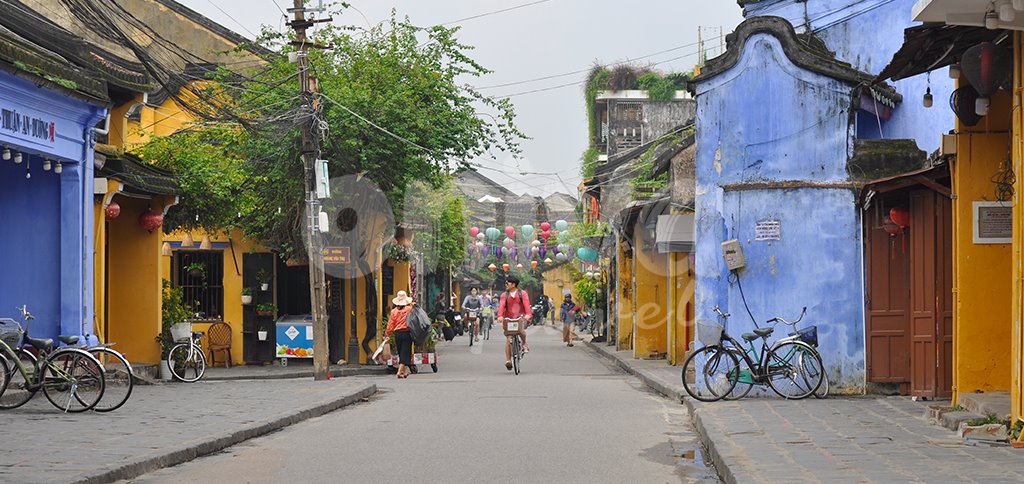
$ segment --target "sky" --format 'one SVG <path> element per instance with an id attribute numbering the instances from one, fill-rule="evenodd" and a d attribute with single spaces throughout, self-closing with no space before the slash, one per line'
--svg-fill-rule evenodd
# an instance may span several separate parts
<path id="1" fill-rule="evenodd" d="M 697 58 L 698 27 L 704 27 L 702 36 L 713 57 L 719 52 L 720 32 L 728 34 L 742 21 L 741 10 L 734 0 L 647 0 L 631 2 L 604 0 L 346 0 L 352 6 L 334 19 L 335 23 L 369 26 L 388 19 L 393 8 L 399 16 L 407 16 L 413 24 L 459 26 L 458 40 L 475 48 L 468 54 L 493 73 L 466 81 L 490 96 L 511 96 L 516 110 L 518 127 L 530 138 L 521 141 L 522 155 L 518 160 L 503 152 L 475 160 L 486 167 L 480 172 L 517 193 L 545 196 L 555 191 L 578 195 L 580 156 L 587 146 L 587 125 L 582 86 L 587 70 L 596 63 L 609 64 L 641 58 L 634 63 L 666 72 L 691 70 Z M 249 39 L 264 25 L 284 29 L 283 13 L 293 2 L 286 0 L 176 0 Z"/>

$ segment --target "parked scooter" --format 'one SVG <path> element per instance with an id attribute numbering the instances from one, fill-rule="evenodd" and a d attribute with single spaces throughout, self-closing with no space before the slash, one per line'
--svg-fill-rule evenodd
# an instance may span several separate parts
<path id="1" fill-rule="evenodd" d="M 533 325 L 545 325 L 544 316 L 543 304 L 537 303 L 531 306 L 531 310 L 533 317 L 531 323 Z"/>

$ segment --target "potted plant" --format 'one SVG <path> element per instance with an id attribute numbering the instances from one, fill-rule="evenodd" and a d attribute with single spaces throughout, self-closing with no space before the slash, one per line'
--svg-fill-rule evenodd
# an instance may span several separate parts
<path id="1" fill-rule="evenodd" d="M 274 304 L 270 303 L 261 303 L 256 306 L 256 316 L 274 316 L 276 308 Z"/>
<path id="2" fill-rule="evenodd" d="M 257 273 L 256 277 L 262 291 L 268 291 L 271 280 L 271 276 L 270 272 L 265 269 L 260 269 Z"/>
<path id="3" fill-rule="evenodd" d="M 259 327 L 258 325 L 257 336 L 259 341 L 266 341 L 268 337 L 268 326 L 264 323 L 260 323 Z"/>
<path id="4" fill-rule="evenodd" d="M 168 358 L 170 352 L 176 343 L 171 335 L 171 327 L 188 319 L 191 313 L 191 309 L 183 300 L 183 289 L 171 287 L 170 281 L 163 279 L 162 284 L 162 331 L 155 339 L 161 350 L 161 364 L 159 370 L 160 378 L 166 380 L 172 379 Z"/>
<path id="5" fill-rule="evenodd" d="M 251 304 L 252 300 L 252 289 L 249 287 L 244 287 L 241 291 L 241 300 L 243 305 Z"/>
<path id="6" fill-rule="evenodd" d="M 186 265 L 184 269 L 191 277 L 200 279 L 205 278 L 205 265 L 202 263 L 197 261 Z"/>

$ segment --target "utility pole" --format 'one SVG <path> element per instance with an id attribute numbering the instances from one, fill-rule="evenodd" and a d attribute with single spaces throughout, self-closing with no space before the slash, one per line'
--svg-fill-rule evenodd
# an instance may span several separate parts
<path id="1" fill-rule="evenodd" d="M 326 302 L 326 290 L 321 235 L 317 226 L 320 212 L 320 203 L 316 193 L 315 164 L 317 152 L 311 130 L 312 122 L 303 122 L 301 146 L 304 170 L 305 204 L 305 215 L 306 247 L 309 265 L 310 296 L 313 331 L 313 356 L 314 380 L 329 380 L 329 359 Z M 294 13 L 294 20 L 290 23 L 296 34 L 294 45 L 298 47 L 297 58 L 302 102 L 311 115 L 317 111 L 312 98 L 317 87 L 310 82 L 309 65 L 307 50 L 306 29 L 316 22 L 311 20 L 306 20 L 304 0 L 294 0 L 294 8 L 288 10 Z"/>

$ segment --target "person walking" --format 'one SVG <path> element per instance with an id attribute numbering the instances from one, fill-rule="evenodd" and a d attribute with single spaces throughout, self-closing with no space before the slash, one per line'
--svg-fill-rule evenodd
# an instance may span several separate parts
<path id="1" fill-rule="evenodd" d="M 566 293 L 560 309 L 560 318 L 563 323 L 563 341 L 567 347 L 573 347 L 573 336 L 576 314 L 579 310 L 579 306 L 573 302 L 571 294 Z"/>
<path id="2" fill-rule="evenodd" d="M 402 379 L 407 378 L 411 372 L 409 368 L 412 364 L 412 352 L 413 340 L 407 322 L 407 318 L 412 310 L 414 304 L 405 291 L 399 291 L 392 302 L 395 306 L 391 311 L 385 332 L 385 341 L 394 334 L 399 357 L 399 366 L 396 378 Z"/>

